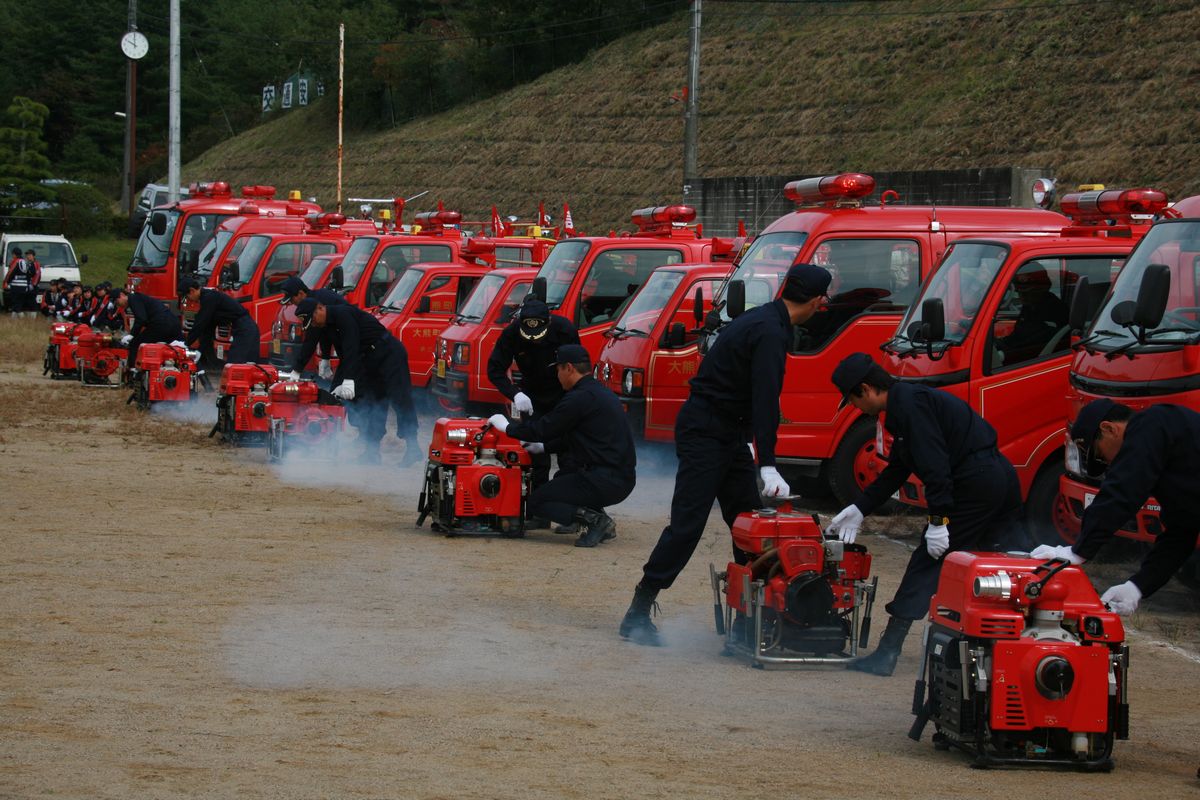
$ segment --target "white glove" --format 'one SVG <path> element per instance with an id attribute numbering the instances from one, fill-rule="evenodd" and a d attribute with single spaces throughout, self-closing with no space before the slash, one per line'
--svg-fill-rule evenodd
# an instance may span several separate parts
<path id="1" fill-rule="evenodd" d="M 501 433 L 505 433 L 509 424 L 508 419 L 502 414 L 494 414 L 486 420 L 490 426 L 500 431 Z"/>
<path id="2" fill-rule="evenodd" d="M 186 349 L 186 345 L 184 341 L 180 340 L 176 340 L 169 343 L 171 347 L 177 347 Z"/>
<path id="3" fill-rule="evenodd" d="M 344 380 L 340 385 L 332 390 L 332 394 L 342 400 L 350 401 L 355 398 L 355 384 L 354 380 Z"/>
<path id="4" fill-rule="evenodd" d="M 1067 545 L 1060 546 L 1038 545 L 1030 554 L 1033 559 L 1064 559 L 1069 561 L 1073 565 L 1081 565 L 1087 560 L 1074 552 L 1071 546 Z"/>
<path id="5" fill-rule="evenodd" d="M 777 469 L 771 466 L 765 466 L 760 468 L 760 476 L 764 485 L 762 492 L 763 497 L 770 498 L 774 498 L 786 496 L 790 494 L 790 489 L 787 483 L 783 479 Z"/>
<path id="6" fill-rule="evenodd" d="M 1101 601 L 1107 605 L 1111 611 L 1123 616 L 1131 614 L 1135 611 L 1142 596 L 1141 590 L 1131 581 L 1126 582 L 1109 588 L 1101 597 Z"/>
<path id="7" fill-rule="evenodd" d="M 127 333 L 119 340 L 119 344 L 124 347 L 128 345 L 132 341 L 133 335 Z"/>
<path id="8" fill-rule="evenodd" d="M 852 504 L 843 509 L 834 517 L 826 528 L 826 532 L 836 536 L 845 543 L 849 544 L 854 542 L 864 520 L 864 516 L 857 506 Z"/>
<path id="9" fill-rule="evenodd" d="M 323 379 L 328 380 L 333 379 L 334 372 L 329 359 L 320 359 L 318 363 L 318 376 Z"/>
<path id="10" fill-rule="evenodd" d="M 545 452 L 545 448 L 544 443 L 538 442 L 523 442 L 522 445 L 525 450 L 531 454 L 541 454 Z"/>
<path id="11" fill-rule="evenodd" d="M 201 351 L 197 350 L 187 350 L 185 347 L 186 356 L 190 359 L 195 363 L 198 364 L 201 358 Z"/>
<path id="12" fill-rule="evenodd" d="M 300 380 L 301 376 L 297 371 L 292 370 L 290 371 L 282 371 L 278 373 L 278 381 L 296 381 Z M 336 390 L 332 393 L 336 394 Z"/>
<path id="13" fill-rule="evenodd" d="M 514 415 L 528 414 L 533 412 L 532 400 L 524 392 L 519 392 L 513 397 L 512 404 L 512 408 Z"/>
<path id="14" fill-rule="evenodd" d="M 949 547 L 950 541 L 950 537 L 948 526 L 944 525 L 937 525 L 929 524 L 926 529 L 924 535 L 928 554 L 934 559 L 939 559 L 945 554 Z"/>

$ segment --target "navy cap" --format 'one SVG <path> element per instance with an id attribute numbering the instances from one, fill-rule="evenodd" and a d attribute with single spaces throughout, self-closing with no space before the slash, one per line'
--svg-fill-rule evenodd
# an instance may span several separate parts
<path id="1" fill-rule="evenodd" d="M 554 365 L 563 364 L 590 364 L 590 357 L 587 351 L 583 346 L 575 344 L 561 345 L 557 350 Z"/>
<path id="2" fill-rule="evenodd" d="M 318 304 L 317 298 L 307 297 L 297 305 L 295 311 L 297 318 L 303 322 L 306 330 L 311 323 L 312 316 Z"/>
<path id="3" fill-rule="evenodd" d="M 1104 463 L 1097 458 L 1094 452 L 1094 442 L 1100 430 L 1100 425 L 1116 405 L 1112 399 L 1102 398 L 1093 401 L 1083 406 L 1071 427 L 1070 434 L 1080 452 L 1081 465 L 1090 475 L 1099 475 L 1105 471 Z"/>
<path id="4" fill-rule="evenodd" d="M 281 287 L 281 291 L 284 296 L 283 304 L 290 303 L 297 293 L 303 291 L 308 293 L 309 289 L 305 283 L 297 276 L 289 276 L 283 283 Z"/>
<path id="5" fill-rule="evenodd" d="M 182 296 L 191 290 L 200 288 L 199 282 L 193 278 L 185 277 L 178 282 L 178 292 L 179 296 Z"/>
<path id="6" fill-rule="evenodd" d="M 831 379 L 835 386 L 842 392 L 843 396 L 839 409 L 845 406 L 849 401 L 850 393 L 864 382 L 865 378 L 877 365 L 871 357 L 865 353 L 858 352 L 848 355 L 836 366 L 832 374 Z"/>
<path id="7" fill-rule="evenodd" d="M 518 330 L 521 337 L 530 341 L 537 341 L 541 339 L 548 333 L 550 313 L 546 303 L 535 297 L 529 297 L 523 303 L 519 314 L 518 325 Z"/>
<path id="8" fill-rule="evenodd" d="M 792 266 L 788 271 L 784 285 L 783 294 L 785 299 L 793 300 L 825 296 L 832 280 L 832 275 L 826 268 L 810 264 L 799 263 Z"/>

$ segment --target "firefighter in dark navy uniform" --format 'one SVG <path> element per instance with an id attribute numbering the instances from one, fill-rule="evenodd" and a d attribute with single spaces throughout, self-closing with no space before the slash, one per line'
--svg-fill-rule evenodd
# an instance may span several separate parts
<path id="1" fill-rule="evenodd" d="M 333 348 L 332 331 L 329 329 L 310 326 L 305 332 L 303 344 L 295 361 L 289 365 L 292 374 L 280 378 L 297 378 L 314 354 L 320 351 L 321 356 L 318 363 L 318 377 L 327 380 L 332 379 L 334 373 L 330 361 Z M 281 305 L 293 304 L 298 305 L 308 297 L 312 297 L 326 307 L 345 304 L 345 300 L 340 293 L 329 289 L 311 289 L 296 275 L 285 280 L 282 286 L 282 294 Z"/>
<path id="2" fill-rule="evenodd" d="M 241 303 L 223 292 L 213 289 L 202 289 L 197 281 L 186 277 L 180 282 L 179 291 L 180 298 L 198 306 L 198 310 L 186 338 L 187 346 L 207 354 L 211 349 L 217 326 L 230 326 L 232 330 L 232 341 L 225 358 L 225 363 L 258 363 L 260 337 L 257 325 Z"/>
<path id="3" fill-rule="evenodd" d="M 806 321 L 821 308 L 832 276 L 826 269 L 808 264 L 796 264 L 787 272 L 780 298 L 743 313 L 725 327 L 701 363 L 675 425 L 676 453 L 679 461 L 669 520 L 647 561 L 630 606 L 618 629 L 621 636 L 639 644 L 660 645 L 658 632 L 650 617 L 658 592 L 670 587 L 688 562 L 702 536 L 715 499 L 719 503 L 724 522 L 731 527 L 737 515 L 762 505 L 757 480 L 761 476 L 767 497 L 787 496 L 791 491 L 777 470 L 774 451 L 787 353 L 792 340 L 794 326 Z M 746 563 L 747 555 L 735 547 L 733 556 L 738 563 Z M 753 438 L 759 465 L 757 472 L 749 444 Z"/>
<path id="4" fill-rule="evenodd" d="M 1138 570 L 1128 581 L 1109 588 L 1100 598 L 1115 612 L 1126 616 L 1136 610 L 1140 600 L 1160 589 L 1194 552 L 1200 532 L 1200 413 L 1174 404 L 1155 404 L 1138 413 L 1107 398 L 1090 402 L 1079 413 L 1070 434 L 1080 452 L 1080 463 L 1092 475 L 1104 474 L 1097 496 L 1083 512 L 1080 534 L 1074 546 L 1039 546 L 1032 555 L 1039 558 L 1065 558 L 1078 565 L 1093 557 L 1152 495 L 1161 508 L 1160 519 L 1163 527 Z"/>
<path id="5" fill-rule="evenodd" d="M 360 428 L 365 447 L 362 459 L 368 463 L 380 463 L 379 446 L 385 434 L 388 408 L 394 409 L 397 436 L 406 442 L 401 466 L 408 466 L 422 460 L 417 438 L 417 419 L 411 393 L 411 381 L 406 350 L 373 315 L 346 303 L 326 306 L 311 296 L 297 305 L 296 315 L 305 325 L 328 329 L 339 357 L 339 365 L 333 376 L 333 394 L 343 401 L 360 401 L 364 406 L 364 425 Z"/>
<path id="6" fill-rule="evenodd" d="M 556 351 L 564 345 L 581 343 L 576 329 L 567 318 L 551 314 L 546 303 L 530 295 L 499 336 L 487 361 L 487 377 L 499 392 L 512 401 L 512 412 L 516 416 L 530 415 L 532 419 L 538 419 L 552 410 L 564 394 L 554 364 Z M 550 458 L 547 453 L 533 454 L 532 488 L 536 489 L 549 480 Z M 520 375 L 519 387 L 509 376 L 509 369 L 515 362 Z M 569 452 L 559 455 L 559 467 L 569 466 Z"/>
<path id="7" fill-rule="evenodd" d="M 131 294 L 123 289 L 115 289 L 112 294 L 113 300 L 120 316 L 127 309 L 133 317 L 129 332 L 121 340 L 122 345 L 128 346 L 128 364 L 132 369 L 136 364 L 137 351 L 143 343 L 167 343 L 180 340 L 182 335 L 179 317 L 163 302 L 143 294 L 135 293 Z"/>
<path id="8" fill-rule="evenodd" d="M 995 429 L 963 401 L 943 391 L 918 384 L 896 381 L 865 353 L 854 353 L 842 360 L 832 373 L 832 381 L 843 394 L 843 405 L 849 403 L 870 417 L 885 413 L 884 428 L 894 437 L 885 470 L 833 519 L 826 530 L 848 544 L 855 540 L 864 518 L 890 498 L 914 474 L 924 483 L 929 515 L 921 544 L 914 550 L 895 595 L 886 608 L 890 616 L 876 652 L 847 664 L 848 669 L 891 676 L 912 622 L 925 618 L 937 586 L 944 555 L 951 551 L 1028 549 L 1023 526 L 1020 487 L 1013 465 L 998 451 Z"/>
<path id="9" fill-rule="evenodd" d="M 576 343 L 559 347 L 553 363 L 565 395 L 548 412 L 534 420 L 509 422 L 503 414 L 495 414 L 488 420 L 492 426 L 524 442 L 531 453 L 570 453 L 569 458 L 553 479 L 534 490 L 529 501 L 531 515 L 551 519 L 565 527 L 577 522 L 582 532 L 574 544 L 581 547 L 592 547 L 615 537 L 615 523 L 603 510 L 622 501 L 633 491 L 636 479 L 636 456 L 632 434 L 617 395 L 592 377 L 590 359 L 586 349 Z"/>

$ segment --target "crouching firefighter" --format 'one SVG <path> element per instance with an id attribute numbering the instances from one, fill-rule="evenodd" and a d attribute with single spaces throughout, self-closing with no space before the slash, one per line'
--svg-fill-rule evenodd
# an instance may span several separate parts
<path id="1" fill-rule="evenodd" d="M 326 306 L 310 295 L 296 306 L 296 317 L 302 324 L 328 330 L 339 357 L 339 365 L 332 378 L 332 394 L 344 401 L 357 401 L 364 405 L 365 424 L 360 430 L 365 443 L 362 460 L 367 463 L 380 463 L 380 444 L 386 432 L 387 413 L 389 406 L 395 411 L 397 436 L 406 442 L 401 466 L 408 466 L 424 459 L 417 442 L 417 420 L 411 392 L 411 383 L 406 350 L 374 316 L 348 304 Z"/>
<path id="2" fill-rule="evenodd" d="M 854 541 L 865 517 L 890 498 L 912 474 L 924 483 L 929 515 L 922 541 L 913 553 L 893 599 L 886 607 L 890 618 L 875 653 L 848 663 L 846 668 L 883 676 L 892 675 L 911 624 L 925 617 L 936 590 L 945 553 L 963 550 L 1026 550 L 1020 489 L 1014 467 L 998 450 L 995 429 L 963 401 L 941 390 L 895 380 L 865 353 L 853 353 L 841 361 L 832 373 L 832 381 L 843 394 L 842 406 L 848 403 L 870 417 L 886 413 L 884 427 L 893 437 L 887 468 L 859 494 L 856 500 L 835 516 L 826 530 L 848 544 Z"/>
<path id="3" fill-rule="evenodd" d="M 737 515 L 762 506 L 757 479 L 761 477 L 766 497 L 787 496 L 791 490 L 776 469 L 775 447 L 787 353 L 793 337 L 793 327 L 811 318 L 823 305 L 832 274 L 817 265 L 797 264 L 789 269 L 779 299 L 742 313 L 722 329 L 690 383 L 690 394 L 676 418 L 675 449 L 679 461 L 669 519 L 645 565 L 630 606 L 619 627 L 619 635 L 635 643 L 654 646 L 662 644 L 650 616 L 659 592 L 670 587 L 689 561 L 702 535 L 715 499 L 719 504 L 723 521 L 731 529 Z M 747 554 L 734 546 L 733 559 L 741 565 L 750 561 Z M 748 445 L 753 437 L 759 464 L 758 470 Z"/>
<path id="4" fill-rule="evenodd" d="M 565 527 L 577 522 L 582 532 L 574 544 L 580 547 L 593 547 L 616 536 L 615 524 L 603 509 L 621 502 L 633 491 L 636 479 L 636 456 L 633 439 L 624 410 L 615 394 L 592 377 L 589 355 L 580 344 L 568 344 L 558 348 L 554 363 L 558 379 L 564 391 L 563 397 L 545 414 L 532 420 L 511 422 L 502 414 L 493 415 L 488 421 L 495 428 L 522 441 L 531 454 L 559 453 L 562 465 L 553 479 L 533 490 L 528 503 L 532 516 L 547 518 Z"/>

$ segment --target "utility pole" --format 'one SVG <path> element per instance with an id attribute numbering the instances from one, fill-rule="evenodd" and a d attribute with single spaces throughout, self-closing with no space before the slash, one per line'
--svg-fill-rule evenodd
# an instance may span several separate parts
<path id="1" fill-rule="evenodd" d="M 173 204 L 179 200 L 180 167 L 180 0 L 170 0 L 169 87 L 168 177 L 169 202 Z"/>
<path id="2" fill-rule="evenodd" d="M 337 213 L 342 213 L 343 150 L 343 121 L 344 99 L 344 38 L 345 26 L 343 22 L 339 26 L 339 52 L 338 75 L 338 122 L 337 145 L 337 170 L 336 207 Z"/>
<path id="3" fill-rule="evenodd" d="M 120 206 L 126 212 L 132 214 L 133 205 L 136 200 L 136 81 L 137 60 L 127 57 L 124 152 L 124 166 Z M 137 0 L 129 0 L 128 9 L 127 31 L 137 31 Z"/>
<path id="4" fill-rule="evenodd" d="M 692 6 L 688 66 L 687 95 L 685 105 L 684 155 L 683 176 L 683 193 L 685 201 L 690 191 L 690 183 L 698 178 L 698 92 L 700 61 L 701 0 L 692 0 Z"/>

